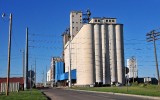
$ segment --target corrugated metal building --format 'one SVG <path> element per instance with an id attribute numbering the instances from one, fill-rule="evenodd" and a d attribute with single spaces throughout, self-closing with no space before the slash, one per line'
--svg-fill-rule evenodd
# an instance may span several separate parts
<path id="1" fill-rule="evenodd" d="M 68 79 L 68 72 L 65 73 L 64 66 L 64 62 L 56 62 L 55 65 L 55 82 L 62 81 L 67 81 Z M 76 70 L 75 69 L 71 71 L 71 79 L 74 79 L 75 81 L 76 77 Z"/>
<path id="2" fill-rule="evenodd" d="M 23 77 L 12 77 L 9 79 L 10 83 L 15 83 L 19 82 L 20 83 L 20 87 L 22 90 L 24 85 L 24 81 Z M 7 78 L 0 78 L 0 84 L 1 85 L 1 82 L 2 83 L 6 83 L 7 82 Z M 1 89 L 1 87 L 2 86 L 0 86 L 0 91 Z"/>
<path id="3" fill-rule="evenodd" d="M 61 74 L 65 73 L 64 72 L 64 63 L 62 62 L 55 62 L 55 82 L 57 82 L 60 78 Z"/>

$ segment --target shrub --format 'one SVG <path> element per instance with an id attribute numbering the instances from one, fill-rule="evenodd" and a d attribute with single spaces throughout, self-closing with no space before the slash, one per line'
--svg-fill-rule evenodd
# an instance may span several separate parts
<path id="1" fill-rule="evenodd" d="M 133 81 L 132 86 L 138 86 L 138 82 L 136 82 L 138 81 L 134 82 Z"/>

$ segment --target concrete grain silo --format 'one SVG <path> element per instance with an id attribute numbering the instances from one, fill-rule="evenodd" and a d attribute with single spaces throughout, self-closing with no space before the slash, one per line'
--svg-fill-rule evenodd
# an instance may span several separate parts
<path id="1" fill-rule="evenodd" d="M 95 24 L 94 27 L 94 39 L 95 53 L 95 67 L 96 81 L 98 83 L 102 83 L 103 81 L 103 77 L 102 62 L 102 49 L 101 34 L 101 26 L 99 24 Z"/>
<path id="2" fill-rule="evenodd" d="M 87 24 L 83 25 L 83 26 L 79 32 L 75 37 L 78 37 L 79 38 L 78 42 L 79 41 L 82 39 L 84 40 L 80 42 L 82 43 L 80 44 L 79 45 L 80 49 L 81 47 L 79 56 L 80 57 L 77 57 L 79 61 L 79 58 L 82 59 L 79 62 L 79 65 L 77 67 L 77 84 L 80 85 L 93 85 L 95 81 L 94 62 L 95 59 L 94 54 L 94 42 L 93 31 L 94 33 L 93 25 L 91 24 Z"/>
<path id="3" fill-rule="evenodd" d="M 106 25 L 101 25 L 101 31 L 102 35 L 101 33 L 102 39 L 102 61 L 103 75 L 103 84 L 106 84 L 106 60 L 105 62 L 106 58 Z"/>
<path id="4" fill-rule="evenodd" d="M 110 68 L 111 70 L 110 65 L 110 56 L 109 43 L 109 32 L 108 25 L 106 25 L 106 33 L 107 31 L 106 36 L 106 56 L 105 54 L 106 58 L 106 61 L 105 59 L 106 63 L 106 84 L 111 84 L 111 73 Z"/>
<path id="5" fill-rule="evenodd" d="M 102 24 L 101 27 L 102 41 L 102 64 L 103 68 L 102 66 L 103 70 L 103 84 L 110 84 L 111 82 L 110 69 L 110 65 L 109 58 L 110 60 L 109 55 L 109 42 L 108 29 L 108 25 L 104 24 Z"/>
<path id="6" fill-rule="evenodd" d="M 124 25 L 120 24 L 115 26 L 116 40 L 116 45 L 117 59 L 117 70 L 118 82 L 122 84 L 124 84 L 124 53 L 123 38 L 123 26 Z"/>
<path id="7" fill-rule="evenodd" d="M 113 83 L 117 82 L 117 66 L 116 59 L 117 61 L 116 57 L 117 59 L 116 54 L 116 42 L 115 29 L 115 25 L 112 25 L 112 24 L 108 26 L 109 34 L 109 45 L 110 49 L 109 47 L 110 53 L 110 63 L 111 77 L 111 82 Z"/>

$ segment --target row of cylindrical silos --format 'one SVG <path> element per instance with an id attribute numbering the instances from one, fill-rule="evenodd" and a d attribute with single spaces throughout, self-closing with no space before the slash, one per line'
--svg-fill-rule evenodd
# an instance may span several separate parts
<path id="1" fill-rule="evenodd" d="M 123 25 L 121 24 L 95 24 L 93 25 L 94 29 L 94 37 L 95 61 L 95 74 L 96 82 L 103 82 L 103 84 L 117 83 L 118 82 L 123 84 L 124 82 L 124 69 L 123 71 L 124 65 L 124 55 L 123 38 Z"/>
<path id="2" fill-rule="evenodd" d="M 97 83 L 110 84 L 119 82 L 120 83 L 124 84 L 124 56 L 123 37 L 123 24 L 90 24 L 84 24 L 80 31 L 77 34 L 70 43 L 75 47 L 71 49 L 73 54 L 72 55 L 72 61 L 74 61 L 71 66 L 71 67 L 75 67 L 77 70 L 77 85 L 89 85 Z"/>

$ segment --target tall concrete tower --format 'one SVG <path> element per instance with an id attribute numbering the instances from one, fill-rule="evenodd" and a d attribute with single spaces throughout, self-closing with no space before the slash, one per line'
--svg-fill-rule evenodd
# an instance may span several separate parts
<path id="1" fill-rule="evenodd" d="M 73 39 L 73 38 L 78 32 L 80 30 L 82 26 L 82 12 L 80 11 L 72 11 L 70 14 L 70 31 L 71 39 Z"/>
<path id="2" fill-rule="evenodd" d="M 129 72 L 128 75 L 129 73 L 129 78 L 137 78 L 138 76 L 138 70 L 137 65 L 137 61 L 135 57 L 131 57 L 133 58 L 127 59 L 127 67 L 129 68 Z"/>

